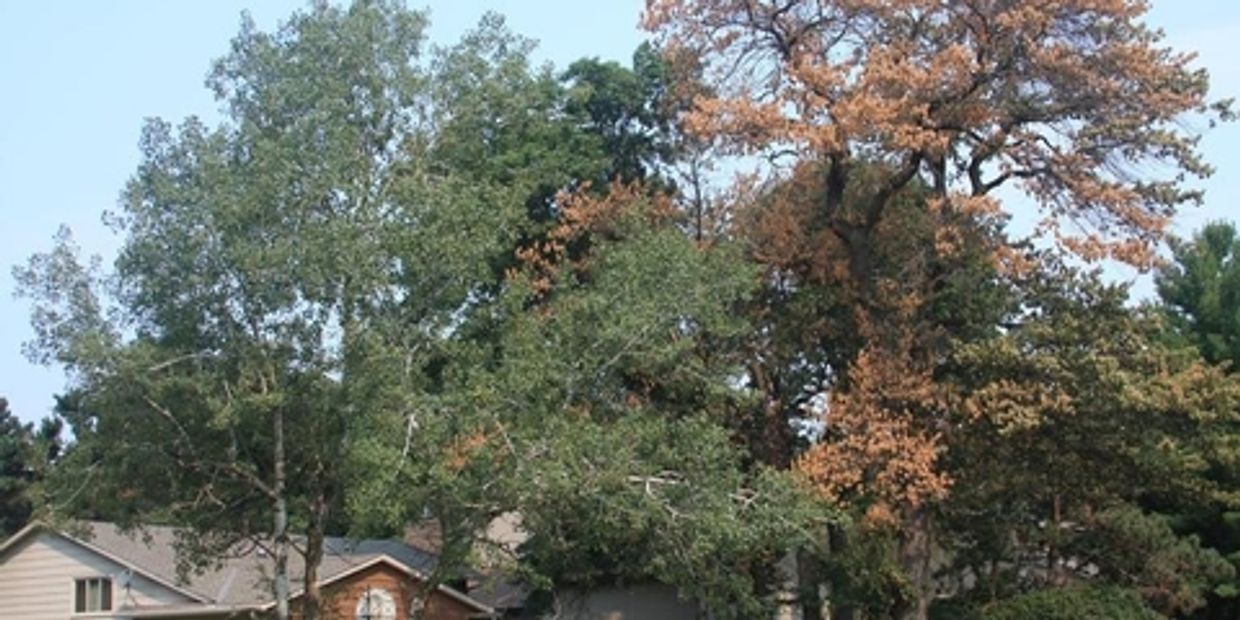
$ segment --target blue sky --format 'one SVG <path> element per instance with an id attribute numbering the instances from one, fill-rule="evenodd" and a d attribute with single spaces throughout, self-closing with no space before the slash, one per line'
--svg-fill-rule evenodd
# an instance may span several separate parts
<path id="1" fill-rule="evenodd" d="M 238 25 L 241 11 L 248 8 L 260 26 L 269 29 L 305 2 L 289 0 L 108 1 L 90 2 L 0 0 L 0 197 L 0 393 L 20 417 L 29 421 L 47 415 L 65 380 L 59 371 L 30 365 L 20 353 L 20 344 L 30 337 L 27 302 L 13 298 L 12 266 L 47 248 L 58 225 L 68 223 L 85 252 L 109 258 L 120 243 L 100 222 L 101 212 L 114 207 L 119 192 L 138 162 L 137 138 L 143 118 L 157 116 L 176 122 L 191 114 L 214 119 L 217 107 L 202 82 L 211 60 L 223 54 Z M 636 27 L 641 0 L 457 0 L 422 3 L 410 0 L 410 7 L 429 6 L 432 20 L 431 39 L 449 44 L 489 9 L 505 14 L 514 30 L 541 41 L 539 58 L 562 66 L 586 54 L 625 61 L 643 37 Z M 1240 3 L 1233 0 L 1155 0 L 1150 22 L 1164 28 L 1173 47 L 1200 51 L 1200 63 L 1211 71 L 1217 97 L 1240 97 Z M 1240 124 L 1231 124 L 1209 133 L 1202 145 L 1219 172 L 1206 183 L 1207 207 L 1185 213 L 1176 224 L 1183 234 L 1212 219 L 1237 219 L 1240 194 Z"/>

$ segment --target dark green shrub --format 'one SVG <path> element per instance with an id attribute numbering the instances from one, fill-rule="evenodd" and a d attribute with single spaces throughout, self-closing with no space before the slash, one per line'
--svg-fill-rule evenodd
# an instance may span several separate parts
<path id="1" fill-rule="evenodd" d="M 1133 592 L 1112 587 L 1076 586 L 1065 588 L 1041 590 L 996 602 L 986 606 L 981 610 L 980 618 L 984 620 L 1160 620 L 1164 617 L 1144 605 L 1140 598 Z"/>

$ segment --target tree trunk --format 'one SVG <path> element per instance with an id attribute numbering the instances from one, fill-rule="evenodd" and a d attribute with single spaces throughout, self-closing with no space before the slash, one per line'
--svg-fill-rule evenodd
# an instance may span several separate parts
<path id="1" fill-rule="evenodd" d="M 1047 581 L 1052 586 L 1058 587 L 1067 584 L 1067 577 L 1059 561 L 1060 557 L 1060 541 L 1061 533 L 1060 525 L 1062 521 L 1061 495 L 1056 491 L 1052 497 L 1052 509 L 1051 520 L 1048 528 L 1046 568 Z"/>
<path id="2" fill-rule="evenodd" d="M 275 600 L 275 620 L 288 620 L 290 616 L 289 597 L 288 562 L 290 546 L 288 527 L 288 510 L 286 492 L 284 412 L 278 406 L 273 414 L 273 449 L 274 471 L 272 489 L 274 497 L 273 539 L 275 564 L 273 572 L 273 592 Z"/>
<path id="3" fill-rule="evenodd" d="M 695 240 L 700 244 L 705 237 L 705 200 L 703 195 L 701 178 L 699 170 L 699 162 L 695 156 L 690 163 L 690 185 L 692 189 L 692 202 L 694 210 L 695 224 Z"/>
<path id="4" fill-rule="evenodd" d="M 783 404 L 778 370 L 766 367 L 763 363 L 754 363 L 749 366 L 750 375 L 762 396 L 760 418 L 756 423 L 758 427 L 754 435 L 752 450 L 761 462 L 778 469 L 787 469 L 791 467 L 794 452 L 795 432 L 787 417 Z M 754 351 L 755 357 L 766 357 L 762 353 Z"/>
<path id="5" fill-rule="evenodd" d="M 806 551 L 799 551 L 796 558 L 797 597 L 801 612 L 801 620 L 819 620 L 824 617 L 824 608 L 827 604 L 820 595 L 820 590 L 823 580 L 815 560 Z"/>
<path id="6" fill-rule="evenodd" d="M 902 620 L 927 620 L 933 593 L 933 584 L 931 566 L 933 547 L 931 537 L 930 516 L 926 508 L 913 509 L 911 516 L 904 525 L 899 552 L 901 565 L 911 587 L 911 599 L 901 606 L 897 615 Z"/>
<path id="7" fill-rule="evenodd" d="M 305 563 L 303 581 L 302 620 L 320 620 L 322 600 L 318 574 L 323 554 L 323 547 L 325 535 L 325 527 L 329 503 L 325 493 L 320 485 L 320 490 L 313 502 L 310 513 L 310 519 L 306 531 L 306 542 Z"/>
<path id="8" fill-rule="evenodd" d="M 857 615 L 855 608 L 850 602 L 842 600 L 834 591 L 828 591 L 826 600 L 822 606 L 825 610 L 821 609 L 813 618 L 828 618 L 832 620 L 853 620 Z M 827 529 L 829 552 L 833 554 L 839 554 L 844 553 L 850 543 L 847 530 L 841 524 L 831 524 Z"/>

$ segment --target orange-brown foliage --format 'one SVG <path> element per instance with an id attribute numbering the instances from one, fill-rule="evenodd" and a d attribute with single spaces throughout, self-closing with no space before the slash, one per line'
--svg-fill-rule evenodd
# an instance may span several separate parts
<path id="1" fill-rule="evenodd" d="M 536 292 L 542 294 L 550 290 L 556 273 L 566 265 L 581 270 L 586 269 L 587 256 L 574 256 L 572 250 L 575 245 L 593 236 L 607 237 L 616 235 L 624 217 L 630 215 L 645 217 L 657 222 L 669 220 L 675 214 L 675 207 L 667 196 L 660 194 L 651 194 L 641 183 L 613 181 L 605 194 L 599 195 L 592 192 L 588 183 L 572 191 L 561 192 L 556 199 L 560 214 L 557 223 L 543 238 L 517 250 L 516 255 L 521 266 L 530 276 Z"/>
<path id="2" fill-rule="evenodd" d="M 684 126 L 738 153 L 792 153 L 799 163 L 783 187 L 759 200 L 743 224 L 756 259 L 803 282 L 839 286 L 850 294 L 865 345 L 848 369 L 846 382 L 830 389 L 825 438 L 798 461 L 795 467 L 831 498 L 865 501 L 873 518 L 896 515 L 943 496 L 951 483 L 937 463 L 949 434 L 950 388 L 934 382 L 929 330 L 918 311 L 929 288 L 922 261 L 986 245 L 1000 271 L 1023 272 L 1030 266 L 1019 247 L 973 235 L 960 222 L 993 221 L 1003 211 L 994 190 L 1016 183 L 1041 208 L 1042 218 L 1035 231 L 1086 260 L 1116 259 L 1145 269 L 1155 263 L 1155 250 L 1177 208 L 1202 198 L 1183 179 L 1212 172 L 1196 150 L 1196 138 L 1181 122 L 1187 113 L 1230 119 L 1230 108 L 1207 99 L 1207 75 L 1190 67 L 1193 56 L 1164 48 L 1161 35 L 1141 23 L 1148 6 L 1139 0 L 647 0 L 644 24 L 675 54 L 697 58 L 709 90 L 698 93 Z M 891 206 L 911 187 L 925 194 L 929 238 L 903 234 Z M 1058 394 L 1029 392 L 1008 412 L 1010 424 L 1028 423 L 1024 409 L 1069 406 Z M 931 245 L 932 252 L 883 252 L 910 241 Z M 907 265 L 879 274 L 883 256 L 909 261 Z M 957 409 L 993 406 L 980 394 Z"/>
<path id="3" fill-rule="evenodd" d="M 795 462 L 795 469 L 826 496 L 842 504 L 859 503 L 866 506 L 866 515 L 872 521 L 880 523 L 892 521 L 900 513 L 946 496 L 952 480 L 937 465 L 944 448 L 941 435 L 935 428 L 945 428 L 952 401 L 951 389 L 934 381 L 928 365 L 916 362 L 909 337 L 900 337 L 894 342 L 873 345 L 864 349 L 850 368 L 848 387 L 830 391 L 821 419 L 825 427 L 824 438 Z"/>
<path id="4" fill-rule="evenodd" d="M 493 434 L 483 430 L 479 430 L 457 438 L 447 447 L 447 467 L 454 472 L 459 472 L 465 469 L 474 458 L 476 454 L 490 442 Z"/>
<path id="5" fill-rule="evenodd" d="M 1087 259 L 1113 258 L 1144 268 L 1154 263 L 1154 251 L 1178 206 L 1200 200 L 1199 192 L 1184 187 L 1183 175 L 1207 176 L 1211 169 L 1197 154 L 1195 136 L 1183 128 L 1184 116 L 1195 112 L 1229 119 L 1229 108 L 1207 100 L 1207 75 L 1190 67 L 1194 56 L 1162 47 L 1161 35 L 1140 22 L 1148 6 L 1143 0 L 954 0 L 648 0 L 644 21 L 668 49 L 693 52 L 702 62 L 714 95 L 699 95 L 685 123 L 692 131 L 724 140 L 739 152 L 791 151 L 810 159 L 845 164 L 857 158 L 891 163 L 894 186 L 920 174 L 943 196 L 980 197 L 1015 181 L 1041 206 L 1044 232 Z"/>

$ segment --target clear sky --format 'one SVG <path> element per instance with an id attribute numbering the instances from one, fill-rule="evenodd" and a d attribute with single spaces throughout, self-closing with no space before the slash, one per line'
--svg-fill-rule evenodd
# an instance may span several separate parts
<path id="1" fill-rule="evenodd" d="M 100 222 L 100 213 L 115 206 L 119 192 L 138 162 L 137 140 L 143 117 L 158 116 L 176 122 L 191 114 L 213 119 L 218 107 L 202 83 L 211 60 L 223 54 L 238 27 L 240 11 L 248 8 L 261 28 L 269 29 L 305 2 L 293 0 L 112 0 L 108 2 L 0 0 L 0 392 L 20 418 L 31 421 L 47 415 L 65 380 L 59 371 L 30 365 L 20 353 L 20 344 L 31 337 L 26 301 L 13 299 L 12 266 L 49 247 L 57 226 L 68 223 L 85 252 L 109 259 L 120 243 Z M 433 42 L 451 44 L 488 9 L 505 14 L 513 30 L 541 41 L 539 58 L 562 66 L 585 55 L 626 61 L 643 36 L 635 27 L 642 0 L 451 0 L 430 2 Z M 1217 97 L 1240 97 L 1240 3 L 1233 0 L 1155 0 L 1150 20 L 1165 29 L 1172 46 L 1200 51 L 1200 63 L 1211 71 Z M 1239 219 L 1240 124 L 1231 124 L 1211 132 L 1202 144 L 1219 171 L 1207 184 L 1207 207 L 1183 214 L 1176 227 L 1183 234 L 1212 219 Z M 409 0 L 411 8 L 426 5 Z"/>

